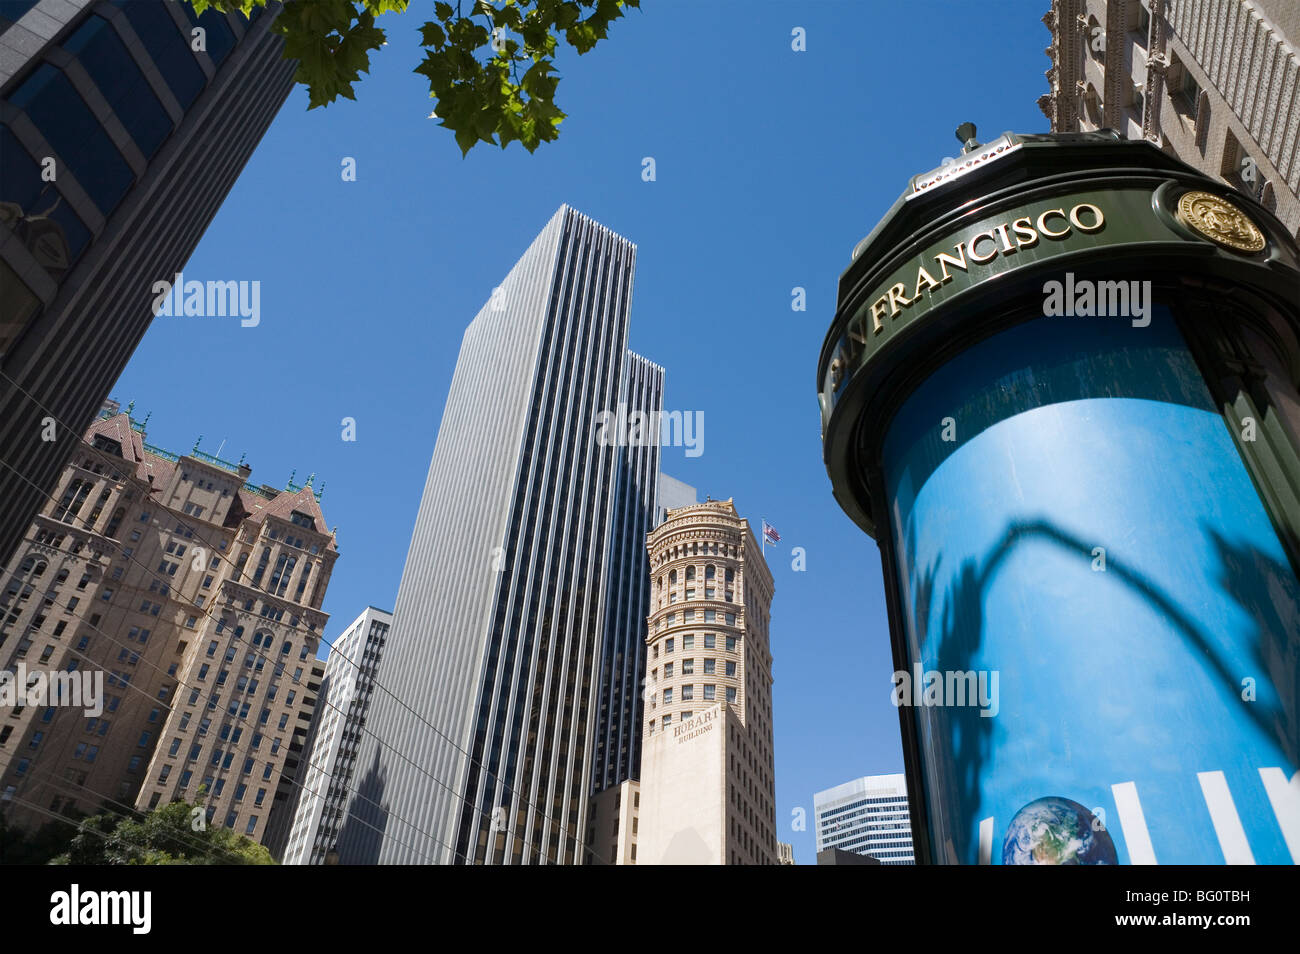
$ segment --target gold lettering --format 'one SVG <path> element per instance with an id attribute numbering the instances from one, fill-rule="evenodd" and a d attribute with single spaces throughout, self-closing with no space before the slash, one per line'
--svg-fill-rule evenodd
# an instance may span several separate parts
<path id="1" fill-rule="evenodd" d="M 1031 247 L 1037 243 L 1038 239 L 1038 233 L 1032 228 L 1030 217 L 1023 217 L 1016 220 L 1012 223 L 1012 228 L 1015 232 L 1017 237 L 1017 248 Z"/>
<path id="2" fill-rule="evenodd" d="M 1045 224 L 1047 217 L 1051 215 L 1056 215 L 1066 219 L 1066 215 L 1063 209 L 1054 209 L 1043 212 L 1037 219 L 1037 231 L 1048 238 L 1057 238 L 1062 237 L 1068 234 L 1069 230 L 1068 225 L 1065 229 L 1058 231 L 1053 231 L 1048 229 Z"/>
<path id="3" fill-rule="evenodd" d="M 977 263 L 982 263 L 987 261 L 996 256 L 997 252 L 996 248 L 985 256 L 979 256 L 976 252 L 976 246 L 979 241 L 986 237 L 991 241 L 995 241 L 992 231 L 987 231 L 978 234 L 969 242 L 969 256 L 971 261 Z"/>
<path id="4" fill-rule="evenodd" d="M 1070 222 L 1082 232 L 1089 233 L 1099 231 L 1104 225 L 1104 217 L 1099 207 L 1088 203 L 1081 203 L 1072 208 L 1069 215 Z M 1086 226 L 1080 221 L 1078 214 L 1081 209 L 1090 210 L 1095 218 L 1095 223 L 1091 226 Z"/>
<path id="5" fill-rule="evenodd" d="M 927 291 L 940 286 L 941 283 L 936 281 L 923 266 L 918 268 L 917 282 L 913 297 L 913 301 L 919 299 L 922 289 L 923 282 Z"/>
<path id="6" fill-rule="evenodd" d="M 940 284 L 950 281 L 953 277 L 948 273 L 947 266 L 950 264 L 963 270 L 967 271 L 967 266 L 963 244 L 959 244 L 954 247 L 960 257 L 955 257 L 942 252 L 935 256 L 935 260 L 941 266 L 942 276 Z"/>
<path id="7" fill-rule="evenodd" d="M 900 282 L 890 288 L 888 294 L 891 318 L 899 313 L 899 305 L 906 306 L 910 305 L 911 301 L 905 294 L 905 286 Z"/>
<path id="8" fill-rule="evenodd" d="M 1008 225 L 1004 223 L 996 227 L 995 231 L 1000 235 L 1002 244 L 1002 251 L 1005 253 L 1011 253 L 1016 251 L 1016 247 L 1011 244 L 1008 235 Z"/>
<path id="9" fill-rule="evenodd" d="M 873 322 L 873 333 L 878 334 L 883 330 L 883 324 L 882 319 L 885 308 L 887 304 L 887 298 L 882 297 L 873 302 L 870 308 Z"/>

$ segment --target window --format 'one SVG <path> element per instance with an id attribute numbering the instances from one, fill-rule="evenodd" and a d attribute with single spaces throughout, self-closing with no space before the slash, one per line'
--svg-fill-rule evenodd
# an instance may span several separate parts
<path id="1" fill-rule="evenodd" d="M 674 650 L 674 637 L 670 637 L 665 640 L 665 653 L 672 653 Z"/>
<path id="2" fill-rule="evenodd" d="M 703 698 L 710 701 L 716 699 L 716 685 L 712 684 L 705 684 L 703 688 Z"/>
<path id="3" fill-rule="evenodd" d="M 725 667 L 725 675 L 734 678 L 736 674 L 736 663 L 733 661 L 727 661 Z"/>
<path id="4" fill-rule="evenodd" d="M 65 50 L 77 56 L 116 115 L 147 159 L 154 156 L 172 130 L 171 121 L 126 47 L 106 20 L 99 16 L 93 15 L 62 44 Z"/>
<path id="5" fill-rule="evenodd" d="M 703 674 L 714 674 L 716 667 L 716 660 L 713 658 L 705 658 L 703 662 Z"/>
<path id="6" fill-rule="evenodd" d="M 670 662 L 665 664 L 664 669 L 665 679 L 671 679 L 673 675 L 674 664 Z"/>
<path id="7" fill-rule="evenodd" d="M 737 637 L 731 636 L 726 636 L 726 650 L 733 653 L 736 649 Z"/>
<path id="8" fill-rule="evenodd" d="M 681 697 L 683 701 L 694 699 L 693 692 L 693 685 L 688 684 L 681 687 Z"/>
<path id="9" fill-rule="evenodd" d="M 665 689 L 663 694 L 664 698 L 663 700 L 665 705 L 670 705 L 673 701 L 673 689 L 670 688 Z M 666 725 L 669 717 L 665 717 L 665 723 Z"/>
<path id="10" fill-rule="evenodd" d="M 694 648 L 694 635 L 683 635 L 682 642 L 682 646 L 684 650 Z"/>
<path id="11" fill-rule="evenodd" d="M 172 18 L 164 4 L 130 2 L 130 0 L 113 0 L 114 5 L 123 10 L 136 33 L 159 69 L 182 108 L 188 110 L 205 84 L 205 77 L 190 49 L 188 38 Z"/>
<path id="12" fill-rule="evenodd" d="M 694 658 L 690 659 L 686 659 L 682 661 L 682 674 L 694 674 Z"/>
<path id="13" fill-rule="evenodd" d="M 737 700 L 737 691 L 735 687 L 728 687 L 726 691 L 726 701 L 729 703 L 735 703 Z"/>

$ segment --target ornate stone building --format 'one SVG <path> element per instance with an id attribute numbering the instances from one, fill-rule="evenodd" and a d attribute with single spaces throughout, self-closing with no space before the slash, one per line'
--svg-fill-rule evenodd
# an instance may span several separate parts
<path id="1" fill-rule="evenodd" d="M 1147 138 L 1175 157 L 1254 198 L 1280 218 L 1292 233 L 1300 236 L 1300 56 L 1293 42 L 1300 33 L 1300 5 L 1290 0 L 1054 0 L 1044 20 L 1052 34 L 1049 92 L 1038 99 L 1055 132 L 1089 131 L 1110 126 L 1129 139 Z"/>
<path id="2" fill-rule="evenodd" d="M 91 426 L 0 580 L 0 665 L 13 674 L 102 673 L 103 706 L 11 705 L 0 707 L 0 811 L 9 825 L 31 829 L 61 815 L 146 809 L 179 797 L 205 804 L 210 821 L 265 841 L 272 810 L 292 783 L 319 689 L 315 656 L 327 616 L 320 609 L 338 552 L 310 483 L 281 490 L 247 483 L 252 468 L 197 451 L 178 456 L 146 443 L 143 424 L 110 409 Z"/>
<path id="3" fill-rule="evenodd" d="M 713 501 L 669 511 L 666 519 L 647 539 L 652 579 L 651 612 L 648 620 L 646 701 L 637 817 L 639 864 L 777 864 L 772 717 L 772 660 L 768 636 L 773 580 L 752 530 L 730 501 Z"/>

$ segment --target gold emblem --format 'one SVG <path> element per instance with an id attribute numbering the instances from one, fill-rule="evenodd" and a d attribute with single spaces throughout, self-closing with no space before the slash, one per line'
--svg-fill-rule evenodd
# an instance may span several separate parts
<path id="1" fill-rule="evenodd" d="M 1177 208 L 1177 217 L 1180 222 L 1220 245 L 1238 252 L 1259 252 L 1265 248 L 1265 239 L 1261 231 L 1241 209 L 1218 196 L 1202 191 L 1189 191 L 1180 197 Z"/>

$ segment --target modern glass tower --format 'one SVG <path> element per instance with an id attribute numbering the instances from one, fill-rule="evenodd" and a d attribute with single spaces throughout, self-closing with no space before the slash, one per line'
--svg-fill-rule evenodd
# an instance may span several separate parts
<path id="1" fill-rule="evenodd" d="M 252 20 L 211 10 L 196 18 L 189 4 L 156 0 L 18 0 L 0 5 L 0 461 L 0 562 L 12 552 L 152 320 L 153 284 L 171 279 L 185 264 L 293 85 L 295 62 L 283 59 L 283 40 L 268 29 L 280 4 L 256 11 Z"/>
<path id="2" fill-rule="evenodd" d="M 603 647 L 626 645 L 626 637 L 609 631 L 612 603 L 621 600 L 622 551 L 641 520 L 626 513 L 652 506 L 658 462 L 631 451 L 623 428 L 600 429 L 596 422 L 659 407 L 663 372 L 626 350 L 636 246 L 567 206 L 561 207 L 494 292 L 464 335 L 394 609 L 394 624 L 357 765 L 360 779 L 336 846 L 342 863 L 574 863 L 578 855 L 592 779 Z"/>
<path id="3" fill-rule="evenodd" d="M 656 440 L 620 446 L 611 553 L 611 566 L 601 674 L 593 785 L 596 792 L 639 777 L 642 731 L 642 691 L 645 674 L 644 625 L 650 608 L 649 567 L 643 542 L 654 526 L 659 473 L 659 432 L 656 426 L 651 435 Z M 628 408 L 649 411 L 655 423 L 662 408 L 664 369 L 636 355 L 630 355 L 626 384 Z"/>

